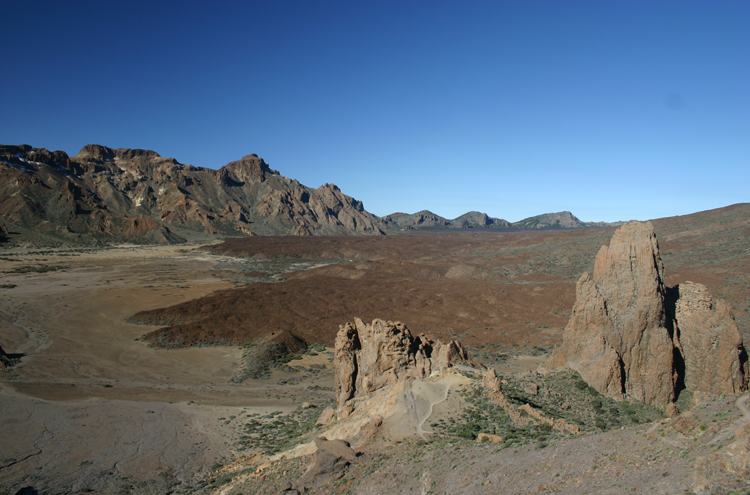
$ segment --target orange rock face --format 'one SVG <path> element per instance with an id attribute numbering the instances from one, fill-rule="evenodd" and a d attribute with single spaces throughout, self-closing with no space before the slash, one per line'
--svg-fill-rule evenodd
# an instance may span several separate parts
<path id="1" fill-rule="evenodd" d="M 748 365 L 743 342 L 729 304 L 721 300 L 714 300 L 706 287 L 699 283 L 687 282 L 679 286 L 679 297 L 676 303 L 675 314 L 676 337 L 675 342 L 679 347 L 683 358 L 685 371 L 684 380 L 685 387 L 689 390 L 715 394 L 726 393 L 739 393 L 747 389 Z"/>
<path id="2" fill-rule="evenodd" d="M 618 399 L 629 397 L 664 408 L 675 399 L 675 390 L 684 386 L 688 389 L 713 393 L 736 392 L 747 389 L 747 359 L 739 333 L 726 303 L 718 302 L 713 310 L 712 298 L 705 287 L 689 283 L 683 288 L 671 289 L 672 293 L 679 293 L 679 298 L 669 297 L 663 282 L 664 271 L 654 230 L 650 223 L 630 222 L 616 231 L 609 246 L 603 246 L 597 254 L 593 276 L 585 273 L 578 282 L 572 316 L 564 332 L 562 345 L 555 350 L 544 367 L 554 369 L 566 366 L 576 370 L 594 388 L 602 394 Z"/>
<path id="3" fill-rule="evenodd" d="M 666 324 L 664 301 L 663 268 L 654 231 L 650 223 L 632 222 L 616 230 L 609 247 L 603 246 L 596 257 L 594 275 L 584 274 L 578 282 L 572 317 L 565 329 L 562 345 L 554 351 L 548 363 L 549 368 L 558 368 L 566 365 L 578 371 L 587 382 L 600 393 L 619 399 L 626 394 L 636 399 L 663 407 L 674 399 L 673 369 L 673 345 Z"/>

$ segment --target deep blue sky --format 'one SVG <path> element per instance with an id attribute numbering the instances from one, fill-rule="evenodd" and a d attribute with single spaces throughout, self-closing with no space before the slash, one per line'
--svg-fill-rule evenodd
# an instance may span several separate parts
<path id="1" fill-rule="evenodd" d="M 0 0 L 0 53 L 4 68 L 0 81 L 0 144 L 26 144 L 75 154 L 85 144 L 151 149 L 187 164 L 216 168 L 254 152 L 283 174 L 314 188 L 331 181 L 377 215 L 429 209 L 450 219 L 472 209 L 514 221 L 540 213 L 569 210 L 584 220 L 656 219 L 750 200 L 750 1 L 419 1 L 177 2 Z"/>

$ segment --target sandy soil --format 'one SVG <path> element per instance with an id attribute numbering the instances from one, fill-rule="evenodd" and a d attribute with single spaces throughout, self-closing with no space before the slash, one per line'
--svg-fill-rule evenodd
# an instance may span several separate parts
<path id="1" fill-rule="evenodd" d="M 212 466 L 232 460 L 236 433 L 225 425 L 224 418 L 253 413 L 290 412 L 298 402 L 293 391 L 275 385 L 278 372 L 269 381 L 229 384 L 237 368 L 241 352 L 238 347 L 213 347 L 170 350 L 153 349 L 137 339 L 152 328 L 126 323 L 125 318 L 140 310 L 178 303 L 235 286 L 216 265 L 221 256 L 186 253 L 186 247 L 124 247 L 73 256 L 25 253 L 0 262 L 0 273 L 20 266 L 67 266 L 62 270 L 39 273 L 3 273 L 0 284 L 16 286 L 2 291 L 0 299 L 0 344 L 8 354 L 22 355 L 19 364 L 0 374 L 0 409 L 3 419 L 0 429 L 3 446 L 0 464 L 0 491 L 12 493 L 30 485 L 42 493 L 70 493 L 89 490 L 113 494 L 127 485 L 129 492 L 164 493 L 207 472 Z"/>

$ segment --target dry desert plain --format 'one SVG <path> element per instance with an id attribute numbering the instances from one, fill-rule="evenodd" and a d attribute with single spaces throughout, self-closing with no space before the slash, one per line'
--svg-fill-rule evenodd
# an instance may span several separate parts
<path id="1" fill-rule="evenodd" d="M 1 439 L 0 488 L 5 493 L 277 493 L 303 473 L 310 456 L 259 466 L 262 452 L 278 452 L 322 430 L 313 423 L 325 406 L 333 403 L 333 370 L 328 354 L 339 326 L 355 317 L 404 321 L 413 332 L 462 341 L 477 359 L 506 376 L 535 368 L 560 339 L 574 300 L 575 281 L 591 268 L 598 248 L 610 241 L 614 228 L 551 231 L 431 233 L 376 237 L 254 237 L 201 246 L 113 246 L 106 248 L 17 248 L 0 250 L 0 344 L 15 364 L 0 374 Z M 506 445 L 478 445 L 450 432 L 423 438 L 405 438 L 394 445 L 375 442 L 345 476 L 319 490 L 338 493 L 626 493 L 746 493 L 745 478 L 721 467 L 721 449 L 732 441 L 731 433 L 749 418 L 742 396 L 700 397 L 682 406 L 695 412 L 696 429 L 685 434 L 645 414 L 643 422 L 586 431 L 580 436 Z M 691 280 L 707 285 L 715 296 L 731 302 L 742 336 L 750 342 L 750 206 L 737 205 L 719 210 L 654 221 L 669 285 Z M 272 370 L 269 377 L 237 381 L 247 343 L 278 329 L 291 331 L 316 349 Z M 455 419 L 471 402 L 465 387 L 446 385 L 444 396 L 432 398 L 422 418 L 425 426 Z M 526 379 L 550 387 L 542 376 L 528 375 Z M 170 328 L 143 323 L 173 322 Z"/>

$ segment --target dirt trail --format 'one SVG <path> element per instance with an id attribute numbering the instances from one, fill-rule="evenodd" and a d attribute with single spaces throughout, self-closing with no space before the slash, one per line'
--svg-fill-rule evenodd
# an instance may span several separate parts
<path id="1" fill-rule="evenodd" d="M 715 436 L 708 444 L 715 444 L 727 439 L 733 435 L 735 431 L 746 424 L 750 423 L 750 408 L 748 408 L 747 403 L 748 399 L 750 399 L 750 392 L 747 392 L 736 400 L 735 405 L 742 414 L 742 416 L 718 432 Z"/>
<path id="2" fill-rule="evenodd" d="M 428 440 L 428 435 L 434 432 L 423 429 L 424 425 L 432 415 L 434 407 L 446 400 L 452 387 L 454 388 L 469 381 L 468 379 L 460 375 L 449 374 L 442 376 L 437 380 L 433 382 L 427 381 L 415 381 L 412 387 L 412 392 L 415 402 L 423 401 L 426 406 L 426 411 L 420 411 L 419 407 L 414 408 L 417 414 L 417 421 L 416 430 L 417 434 L 425 440 Z"/>
<path id="3" fill-rule="evenodd" d="M 435 384 L 436 387 L 442 385 L 443 389 L 443 397 L 436 401 L 430 401 L 428 411 L 424 414 L 422 418 L 419 422 L 417 426 L 417 434 L 427 441 L 427 435 L 433 432 L 424 430 L 424 424 L 429 418 L 432 414 L 434 406 L 439 403 L 445 401 L 448 395 L 451 386 L 447 383 L 442 384 Z"/>

